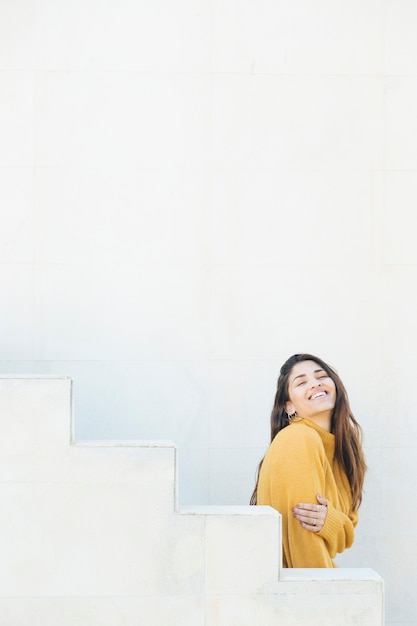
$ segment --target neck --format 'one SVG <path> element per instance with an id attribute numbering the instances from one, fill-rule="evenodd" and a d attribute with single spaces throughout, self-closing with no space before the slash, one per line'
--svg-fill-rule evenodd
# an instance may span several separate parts
<path id="1" fill-rule="evenodd" d="M 324 430 L 328 431 L 326 432 L 331 432 L 331 414 L 326 412 L 327 413 L 320 413 L 313 416 L 306 418 L 313 422 Z"/>

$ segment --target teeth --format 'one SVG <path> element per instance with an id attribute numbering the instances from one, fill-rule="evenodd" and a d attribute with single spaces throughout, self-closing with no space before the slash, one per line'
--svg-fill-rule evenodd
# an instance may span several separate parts
<path id="1" fill-rule="evenodd" d="M 327 394 L 324 392 L 319 392 L 315 394 L 310 398 L 313 399 L 314 399 L 318 397 L 324 396 Z"/>

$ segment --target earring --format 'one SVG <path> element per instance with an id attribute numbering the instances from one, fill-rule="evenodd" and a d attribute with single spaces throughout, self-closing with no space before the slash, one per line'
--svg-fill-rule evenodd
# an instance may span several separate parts
<path id="1" fill-rule="evenodd" d="M 287 413 L 288 420 L 291 421 L 295 416 L 296 418 L 297 414 L 295 410 L 292 414 Z"/>

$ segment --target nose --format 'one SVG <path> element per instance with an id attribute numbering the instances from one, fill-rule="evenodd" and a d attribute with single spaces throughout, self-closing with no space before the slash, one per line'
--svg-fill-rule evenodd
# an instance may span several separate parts
<path id="1" fill-rule="evenodd" d="M 313 378 L 310 385 L 311 388 L 318 387 L 322 385 L 322 383 L 320 380 Z"/>

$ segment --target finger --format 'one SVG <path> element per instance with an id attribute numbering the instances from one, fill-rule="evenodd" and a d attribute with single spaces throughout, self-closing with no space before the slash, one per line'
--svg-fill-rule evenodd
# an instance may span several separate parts
<path id="1" fill-rule="evenodd" d="M 304 523 L 314 525 L 313 520 L 315 519 L 314 517 L 310 517 L 303 514 L 296 513 L 294 516 L 295 518 Z"/>
<path id="2" fill-rule="evenodd" d="M 315 503 L 297 503 L 296 508 L 304 509 L 305 510 L 318 511 L 321 505 L 319 505 Z"/>
<path id="3" fill-rule="evenodd" d="M 294 514 L 294 518 L 300 522 L 301 526 L 308 530 L 316 532 L 320 532 L 324 525 L 325 519 L 316 514 L 316 517 L 298 514 Z"/>
<path id="4" fill-rule="evenodd" d="M 312 532 L 317 533 L 322 529 L 323 525 L 324 524 L 314 524 L 315 520 L 313 518 L 313 521 L 308 522 L 300 521 L 301 526 L 305 529 Z"/>
<path id="5" fill-rule="evenodd" d="M 313 513 L 316 513 L 317 511 L 321 511 L 326 508 L 324 504 L 313 504 L 309 502 L 297 502 L 296 507 L 298 509 L 302 509 L 306 511 L 313 511 Z"/>
<path id="6" fill-rule="evenodd" d="M 327 499 L 322 496 L 318 494 L 317 493 L 317 497 L 316 495 L 318 501 L 321 506 L 327 507 Z"/>
<path id="7" fill-rule="evenodd" d="M 300 521 L 313 526 L 322 525 L 324 524 L 324 516 L 320 515 L 317 512 L 315 515 L 311 514 L 308 514 L 305 512 L 300 513 L 294 512 L 294 517 Z"/>
<path id="8" fill-rule="evenodd" d="M 313 507 L 310 509 L 298 509 L 296 508 L 292 509 L 293 514 L 294 518 L 298 520 L 303 527 L 310 531 L 319 532 L 323 528 L 327 514 L 327 510 L 321 506 L 311 505 Z"/>

